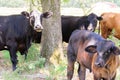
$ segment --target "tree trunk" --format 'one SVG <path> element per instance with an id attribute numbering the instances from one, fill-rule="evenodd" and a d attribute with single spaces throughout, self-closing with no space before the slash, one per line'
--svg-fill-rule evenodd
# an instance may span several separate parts
<path id="1" fill-rule="evenodd" d="M 59 63 L 60 60 L 61 62 L 61 57 L 63 53 L 62 44 L 62 37 L 61 26 L 61 22 L 60 7 L 60 0 L 41 0 L 42 8 L 43 12 L 48 11 L 49 11 L 53 12 L 53 16 L 51 18 L 47 19 L 43 19 L 43 25 L 44 29 L 42 33 L 42 37 L 41 46 L 42 44 L 41 52 L 41 56 L 46 58 L 46 63 L 49 64 L 47 63 L 51 64 L 51 63 L 55 65 Z"/>

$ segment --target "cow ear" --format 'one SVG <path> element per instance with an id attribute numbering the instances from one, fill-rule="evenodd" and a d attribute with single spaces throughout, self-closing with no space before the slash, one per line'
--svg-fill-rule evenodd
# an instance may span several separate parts
<path id="1" fill-rule="evenodd" d="M 98 20 L 100 21 L 104 19 L 101 17 L 97 17 L 97 21 Z"/>
<path id="2" fill-rule="evenodd" d="M 98 47 L 94 45 L 91 45 L 85 48 L 85 50 L 86 52 L 91 53 L 96 53 L 97 52 L 96 48 Z"/>
<path id="3" fill-rule="evenodd" d="M 23 11 L 23 12 L 20 13 L 28 18 L 29 18 L 30 14 L 26 11 Z"/>
<path id="4" fill-rule="evenodd" d="M 117 47 L 115 46 L 111 48 L 111 51 L 114 52 L 112 53 L 116 55 L 120 55 L 120 49 Z"/>
<path id="5" fill-rule="evenodd" d="M 51 17 L 53 14 L 53 12 L 46 12 L 42 14 L 42 17 L 47 18 Z"/>

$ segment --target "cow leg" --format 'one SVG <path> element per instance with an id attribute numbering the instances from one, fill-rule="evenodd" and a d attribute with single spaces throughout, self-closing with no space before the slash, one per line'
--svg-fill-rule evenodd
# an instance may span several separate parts
<path id="1" fill-rule="evenodd" d="M 16 66 L 18 62 L 17 57 L 16 51 L 17 52 L 14 48 L 11 48 L 10 51 L 10 56 L 12 64 L 12 67 L 13 71 L 16 70 Z"/>
<path id="2" fill-rule="evenodd" d="M 25 57 L 24 60 L 28 59 L 27 58 L 27 51 L 21 52 L 23 51 L 20 51 L 21 55 L 22 55 Z"/>
<path id="3" fill-rule="evenodd" d="M 111 33 L 112 30 L 107 28 L 108 27 L 101 27 L 101 32 L 102 38 L 103 36 L 106 40 L 108 38 Z"/>
<path id="4" fill-rule="evenodd" d="M 80 80 L 85 80 L 86 72 L 86 68 L 82 66 L 79 64 L 78 69 L 78 75 Z"/>
<path id="5" fill-rule="evenodd" d="M 74 62 L 68 62 L 67 69 L 67 80 L 72 80 L 73 75 L 74 71 Z"/>
<path id="6" fill-rule="evenodd" d="M 105 38 L 106 39 L 108 35 L 107 34 L 107 30 L 105 26 L 104 28 L 102 24 L 100 28 L 101 32 L 101 36 Z"/>
<path id="7" fill-rule="evenodd" d="M 16 55 L 17 49 L 17 43 L 15 42 L 10 42 L 10 44 L 8 44 L 10 53 L 10 58 L 12 63 L 12 67 L 13 71 L 16 70 L 16 66 L 18 62 L 17 57 L 17 53 Z"/>
<path id="8" fill-rule="evenodd" d="M 25 61 L 27 58 L 27 53 L 25 53 L 25 56 L 24 54 L 25 57 Z"/>
<path id="9" fill-rule="evenodd" d="M 108 34 L 107 32 L 108 36 L 111 35 L 112 29 L 108 29 Z"/>
<path id="10" fill-rule="evenodd" d="M 74 51 L 70 45 L 68 45 L 67 56 L 68 63 L 67 68 L 67 80 L 72 80 L 73 75 L 74 71 L 74 64 L 76 60 L 76 55 L 75 57 Z"/>

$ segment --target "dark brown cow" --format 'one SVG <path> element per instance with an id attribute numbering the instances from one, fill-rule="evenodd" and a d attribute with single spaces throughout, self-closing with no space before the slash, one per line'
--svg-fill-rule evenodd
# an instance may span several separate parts
<path id="1" fill-rule="evenodd" d="M 112 31 L 114 32 L 113 35 L 115 37 L 117 38 L 120 39 L 120 13 L 113 13 L 113 12 L 104 13 L 101 15 L 101 17 L 100 17 L 100 30 L 101 30 L 101 34 L 104 38 L 108 38 L 109 35 L 111 34 Z M 114 31 L 113 30 L 114 30 Z"/>
<path id="2" fill-rule="evenodd" d="M 107 40 L 103 38 L 99 35 L 93 32 L 84 30 L 77 30 L 73 32 L 70 38 L 67 51 L 67 57 L 68 61 L 67 70 L 67 76 L 68 80 L 71 80 L 73 76 L 74 70 L 74 64 L 76 60 L 79 64 L 78 71 L 79 79 L 81 80 L 85 80 L 85 76 L 86 68 L 87 68 L 91 71 L 93 71 L 94 75 L 94 80 L 102 80 L 100 79 L 107 80 L 115 80 L 116 73 L 116 69 L 118 68 L 119 63 L 118 56 L 115 56 L 120 54 L 120 51 L 115 45 L 112 41 L 108 40 Z"/>

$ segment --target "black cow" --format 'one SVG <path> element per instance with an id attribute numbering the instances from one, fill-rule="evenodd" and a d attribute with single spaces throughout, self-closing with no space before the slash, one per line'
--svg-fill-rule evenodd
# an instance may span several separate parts
<path id="1" fill-rule="evenodd" d="M 85 80 L 85 78 L 86 68 L 93 72 L 94 76 L 94 80 L 115 80 L 116 73 L 117 69 L 119 66 L 119 56 L 116 55 L 120 55 L 120 50 L 119 48 L 115 46 L 114 42 L 110 41 L 112 40 L 107 40 L 102 37 L 99 35 L 93 32 L 85 30 L 75 30 L 72 34 L 69 41 L 67 52 L 67 58 L 68 62 L 67 69 L 67 76 L 68 80 L 72 80 L 73 75 L 74 71 L 74 64 L 76 60 L 79 64 L 78 71 L 79 79 L 81 80 Z"/>
<path id="2" fill-rule="evenodd" d="M 62 22 L 61 20 L 62 24 L 62 37 L 63 41 L 67 42 L 68 43 L 70 36 L 73 31 L 77 29 L 84 30 L 82 29 L 86 30 L 95 31 L 95 29 L 97 25 L 97 15 L 96 15 L 93 13 L 92 13 L 87 16 L 79 16 L 81 17 L 75 16 L 77 17 L 73 16 L 62 16 L 61 18 Z"/>
<path id="3" fill-rule="evenodd" d="M 97 25 L 97 17 L 98 19 L 97 15 L 96 15 L 93 13 L 92 13 L 87 16 L 61 16 L 62 31 L 62 38 L 63 40 L 61 41 L 64 41 L 68 43 L 69 39 L 69 38 L 71 34 L 74 30 L 79 29 L 81 30 L 82 29 L 86 30 L 95 31 L 95 29 Z M 40 43 L 41 41 L 41 35 L 42 33 L 41 32 L 39 33 L 40 32 L 36 33 L 35 31 L 34 36 L 33 40 L 34 38 L 33 42 Z"/>
<path id="4" fill-rule="evenodd" d="M 24 53 L 26 57 L 28 55 L 26 54 L 30 46 L 31 46 L 32 37 L 33 35 L 33 31 L 39 31 L 43 29 L 41 23 L 40 18 L 46 18 L 51 15 L 49 12 L 42 13 L 42 14 L 37 11 L 32 11 L 30 14 L 26 12 L 22 12 L 22 14 L 14 15 L 4 16 L 0 16 L 0 50 L 7 50 L 9 51 L 12 64 L 13 71 L 14 70 L 16 69 L 17 61 L 18 63 L 17 56 L 16 52 L 18 51 L 22 54 L 20 55 L 24 55 Z"/>

